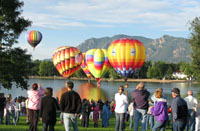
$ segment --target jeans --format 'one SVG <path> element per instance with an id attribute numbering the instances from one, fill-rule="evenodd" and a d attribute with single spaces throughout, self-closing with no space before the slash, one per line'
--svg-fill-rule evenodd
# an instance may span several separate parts
<path id="1" fill-rule="evenodd" d="M 2 111 L 4 110 L 0 111 L 0 126 L 2 123 L 3 119 L 3 115 L 4 111 Z"/>
<path id="2" fill-rule="evenodd" d="M 163 122 L 161 122 L 155 121 L 155 125 L 153 127 L 152 131 L 165 131 L 165 128 L 168 120 L 167 120 Z"/>
<path id="3" fill-rule="evenodd" d="M 190 131 L 188 130 L 193 131 L 195 130 L 195 111 L 192 109 L 188 109 L 188 117 L 186 125 L 186 131 Z"/>
<path id="4" fill-rule="evenodd" d="M 150 129 L 153 129 L 154 123 L 154 116 L 153 116 L 149 114 L 147 114 L 145 126 L 146 131 L 148 128 L 149 122 L 150 124 Z"/>
<path id="5" fill-rule="evenodd" d="M 115 113 L 116 120 L 115 127 L 115 131 L 123 131 L 124 129 L 124 123 L 125 117 L 125 113 Z"/>
<path id="6" fill-rule="evenodd" d="M 6 110 L 6 124 L 10 125 L 10 115 L 12 115 L 13 123 L 15 125 L 16 125 L 15 116 L 15 111 L 13 110 Z"/>
<path id="7" fill-rule="evenodd" d="M 43 123 L 43 131 L 48 131 L 48 127 L 49 127 L 49 131 L 54 131 L 54 125 L 50 125 L 45 123 Z"/>
<path id="8" fill-rule="evenodd" d="M 71 121 L 72 123 L 72 124 L 74 131 L 78 131 L 79 129 L 78 130 L 77 117 L 76 118 L 75 114 L 71 113 L 63 113 L 64 122 L 65 130 L 66 131 L 71 131 Z"/>
<path id="9" fill-rule="evenodd" d="M 15 119 L 17 123 L 19 121 L 19 117 L 20 111 L 19 110 L 15 110 L 15 117 L 17 119 Z"/>
<path id="10" fill-rule="evenodd" d="M 146 121 L 145 123 L 147 115 L 147 110 L 143 109 L 139 109 L 135 108 L 134 111 L 134 131 L 138 131 L 139 123 L 140 119 L 141 121 L 141 131 L 145 131 L 145 125 Z"/>
<path id="11" fill-rule="evenodd" d="M 133 125 L 133 123 L 134 115 L 132 115 L 131 117 L 130 115 L 130 120 L 129 129 L 132 129 Z"/>
<path id="12" fill-rule="evenodd" d="M 184 131 L 186 125 L 186 121 L 180 121 L 176 120 L 178 121 L 173 122 L 173 131 Z"/>

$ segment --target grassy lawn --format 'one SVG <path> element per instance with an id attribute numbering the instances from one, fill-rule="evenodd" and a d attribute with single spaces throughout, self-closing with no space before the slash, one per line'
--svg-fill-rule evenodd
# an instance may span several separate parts
<path id="1" fill-rule="evenodd" d="M 80 131 L 95 131 L 93 130 L 98 131 L 114 131 L 115 129 L 115 119 L 113 114 L 110 120 L 109 119 L 110 124 L 109 127 L 105 128 L 100 127 L 102 126 L 101 124 L 101 120 L 99 120 L 99 126 L 98 128 L 94 128 L 93 126 L 93 122 L 91 118 L 90 120 L 89 125 L 89 128 L 85 128 L 81 127 L 81 122 L 82 121 L 78 120 L 78 126 Z M 26 118 L 21 116 L 20 115 L 20 119 L 16 126 L 14 125 L 4 125 L 6 124 L 0 125 L 0 131 L 28 131 L 29 127 L 30 126 L 26 124 Z M 59 116 L 57 119 L 57 122 L 55 126 L 55 131 L 63 131 L 65 130 L 63 125 L 59 123 Z M 129 128 L 129 122 L 126 123 L 126 127 L 125 131 L 134 131 L 130 129 Z M 38 127 L 39 131 L 42 131 L 42 124 L 39 120 L 39 124 Z M 166 131 L 171 131 L 171 129 L 166 129 Z M 151 131 L 150 129 L 147 131 Z M 73 131 L 73 127 L 72 130 Z"/>

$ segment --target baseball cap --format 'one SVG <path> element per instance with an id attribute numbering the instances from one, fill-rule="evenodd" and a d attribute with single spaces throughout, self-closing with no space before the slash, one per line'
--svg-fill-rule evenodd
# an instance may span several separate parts
<path id="1" fill-rule="evenodd" d="M 173 92 L 177 94 L 180 94 L 180 90 L 177 88 L 172 88 L 174 89 L 170 92 Z"/>

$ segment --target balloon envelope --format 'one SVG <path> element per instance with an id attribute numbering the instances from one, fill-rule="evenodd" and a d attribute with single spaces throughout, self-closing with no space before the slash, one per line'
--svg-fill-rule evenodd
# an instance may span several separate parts
<path id="1" fill-rule="evenodd" d="M 77 71 L 80 67 L 82 60 L 82 54 L 78 48 L 66 46 L 62 46 L 64 47 L 60 47 L 55 50 L 53 54 L 53 61 L 54 65 L 58 71 L 63 77 L 67 77 L 67 78 L 69 77 Z"/>
<path id="2" fill-rule="evenodd" d="M 83 58 L 81 66 L 82 69 L 85 73 L 88 78 L 91 78 L 92 76 L 92 75 L 89 70 L 86 62 L 85 53 L 81 53 L 83 54 Z"/>
<path id="3" fill-rule="evenodd" d="M 91 73 L 97 80 L 102 80 L 99 78 L 102 78 L 109 70 L 111 66 L 108 60 L 107 54 L 107 50 L 105 49 L 91 49 L 86 52 L 86 61 L 88 68 Z"/>
<path id="4" fill-rule="evenodd" d="M 42 39 L 42 34 L 38 31 L 33 30 L 29 32 L 27 36 L 27 40 L 30 45 L 34 48 L 39 44 Z"/>
<path id="5" fill-rule="evenodd" d="M 116 40 L 111 43 L 108 49 L 108 58 L 110 63 L 113 67 L 125 80 L 126 81 L 129 76 L 130 76 L 142 66 L 145 60 L 145 48 L 143 44 L 140 41 L 132 39 L 119 39 L 121 40 Z"/>

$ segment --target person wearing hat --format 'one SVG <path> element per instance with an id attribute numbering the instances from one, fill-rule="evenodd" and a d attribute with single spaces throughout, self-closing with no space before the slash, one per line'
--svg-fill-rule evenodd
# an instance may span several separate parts
<path id="1" fill-rule="evenodd" d="M 173 99 L 171 104 L 172 112 L 173 127 L 173 131 L 184 131 L 186 125 L 187 119 L 188 109 L 186 101 L 182 98 L 181 98 L 180 94 L 180 90 L 178 88 L 174 88 L 171 92 L 172 92 L 172 95 Z"/>

